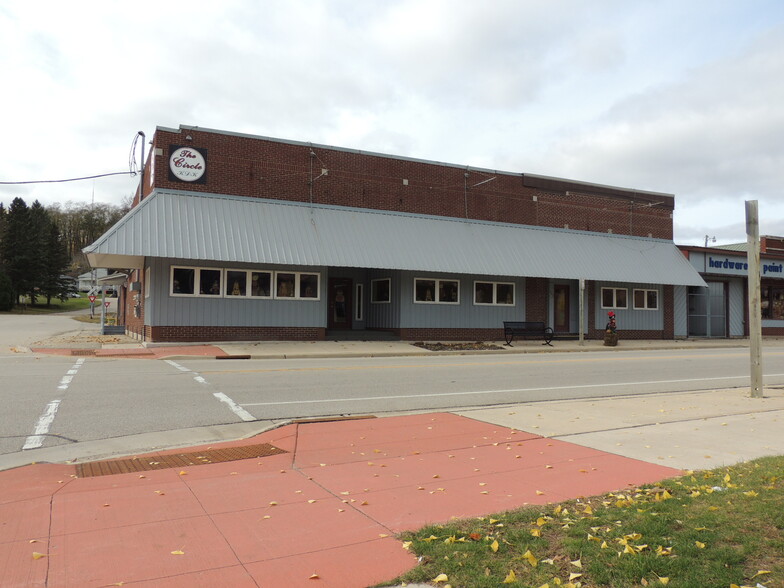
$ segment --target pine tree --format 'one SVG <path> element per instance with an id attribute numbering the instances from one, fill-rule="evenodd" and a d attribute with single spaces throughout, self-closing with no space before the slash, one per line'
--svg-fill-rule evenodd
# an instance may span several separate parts
<path id="1" fill-rule="evenodd" d="M 30 210 L 24 200 L 18 197 L 12 201 L 6 215 L 5 228 L 2 243 L 0 243 L 0 255 L 4 261 L 5 272 L 12 284 L 13 299 L 18 303 L 22 294 L 32 294 L 35 285 L 34 272 L 30 270 L 37 266 L 37 253 L 34 249 L 34 238 L 31 244 L 32 224 Z"/>
<path id="2" fill-rule="evenodd" d="M 65 274 L 70 264 L 70 259 L 59 229 L 55 221 L 47 216 L 48 229 L 46 233 L 46 240 L 42 249 L 44 254 L 43 265 L 43 282 L 39 287 L 42 294 L 46 296 L 48 306 L 53 297 L 62 301 L 66 300 L 70 294 L 76 291 L 75 281 Z"/>

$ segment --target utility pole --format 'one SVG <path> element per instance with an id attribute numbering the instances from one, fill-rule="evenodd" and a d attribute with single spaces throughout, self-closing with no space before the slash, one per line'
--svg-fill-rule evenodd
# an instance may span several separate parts
<path id="1" fill-rule="evenodd" d="M 748 277 L 749 321 L 750 373 L 750 398 L 763 398 L 763 385 L 761 355 L 761 306 L 760 283 L 760 254 L 758 212 L 758 204 L 757 200 L 745 201 L 747 244 Z"/>
<path id="2" fill-rule="evenodd" d="M 579 280 L 579 295 L 578 302 L 579 300 L 578 309 L 579 316 L 578 327 L 579 331 L 578 342 L 579 346 L 584 346 L 585 320 L 584 300 L 585 284 L 585 280 L 581 277 Z"/>

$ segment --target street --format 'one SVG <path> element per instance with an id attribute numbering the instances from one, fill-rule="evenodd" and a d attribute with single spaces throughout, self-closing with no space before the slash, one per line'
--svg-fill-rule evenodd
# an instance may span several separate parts
<path id="1" fill-rule="evenodd" d="M 0 357 L 4 377 L 0 397 L 4 409 L 0 415 L 0 454 L 145 433 L 222 424 L 334 415 L 379 414 L 415 410 L 440 410 L 513 403 L 726 388 L 748 386 L 749 350 L 741 347 L 682 351 L 661 350 L 602 353 L 563 353 L 512 355 L 498 354 L 430 357 L 254 360 L 181 359 L 161 361 L 52 356 L 12 355 Z M 763 366 L 766 386 L 784 384 L 784 349 L 770 346 L 764 350 Z"/>

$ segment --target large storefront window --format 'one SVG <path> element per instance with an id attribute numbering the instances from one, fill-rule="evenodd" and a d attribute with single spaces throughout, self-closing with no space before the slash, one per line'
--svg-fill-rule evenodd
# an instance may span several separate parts
<path id="1" fill-rule="evenodd" d="M 761 292 L 762 319 L 784 320 L 784 287 L 762 284 Z"/>

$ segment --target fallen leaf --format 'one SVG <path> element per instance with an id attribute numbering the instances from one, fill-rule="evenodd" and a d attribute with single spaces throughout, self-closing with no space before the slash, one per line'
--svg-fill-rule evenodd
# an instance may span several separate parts
<path id="1" fill-rule="evenodd" d="M 490 547 L 493 552 L 497 552 L 499 547 L 499 544 L 497 540 L 494 540 L 493 543 L 491 543 Z"/>
<path id="2" fill-rule="evenodd" d="M 176 550 L 171 552 L 172 555 L 184 555 L 184 552 L 181 550 Z"/>
<path id="3" fill-rule="evenodd" d="M 533 567 L 537 567 L 538 563 L 537 559 L 530 550 L 527 550 L 523 555 L 522 557 Z"/>
<path id="4" fill-rule="evenodd" d="M 40 559 L 44 557 L 47 557 L 47 554 L 45 554 L 37 552 L 33 552 L 32 555 L 33 559 L 36 560 Z"/>
<path id="5" fill-rule="evenodd" d="M 516 575 L 514 571 L 515 570 L 510 570 L 506 577 L 505 578 L 502 582 L 504 584 L 510 584 L 516 581 Z"/>
<path id="6" fill-rule="evenodd" d="M 706 547 L 705 543 L 703 543 L 699 541 L 695 541 L 695 545 L 700 549 L 704 549 Z"/>
<path id="7" fill-rule="evenodd" d="M 437 583 L 441 583 L 446 582 L 448 581 L 448 577 L 446 574 L 442 573 L 432 580 L 432 582 Z"/>
<path id="8" fill-rule="evenodd" d="M 187 475 L 187 472 L 185 471 L 180 471 L 179 474 L 180 476 L 185 475 Z"/>
<path id="9" fill-rule="evenodd" d="M 309 579 L 313 580 L 314 579 L 318 579 L 321 577 L 316 573 L 314 572 L 310 577 L 309 575 Z"/>

